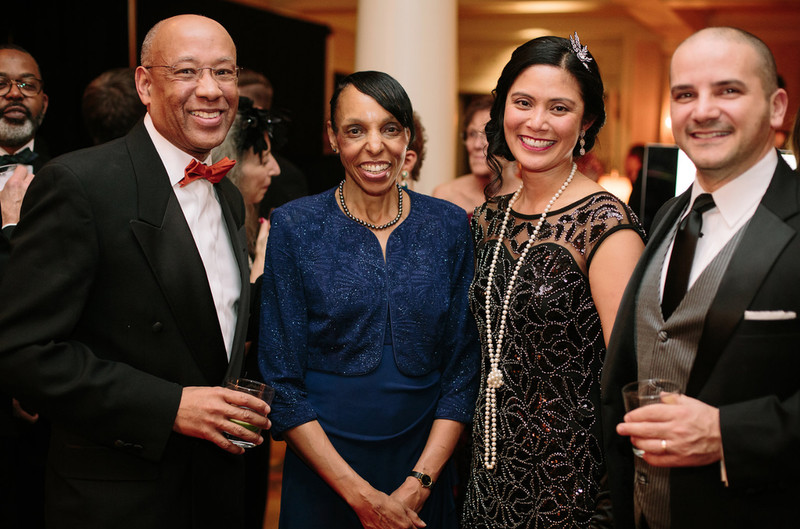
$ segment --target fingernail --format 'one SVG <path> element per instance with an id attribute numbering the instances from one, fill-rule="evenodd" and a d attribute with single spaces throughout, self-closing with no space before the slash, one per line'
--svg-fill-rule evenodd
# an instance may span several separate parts
<path id="1" fill-rule="evenodd" d="M 266 220 L 264 217 L 259 217 L 259 219 L 258 220 L 260 224 L 262 224 L 267 221 Z"/>

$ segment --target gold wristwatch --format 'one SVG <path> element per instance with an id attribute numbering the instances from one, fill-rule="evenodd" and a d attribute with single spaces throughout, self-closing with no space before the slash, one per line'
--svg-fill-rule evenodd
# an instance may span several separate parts
<path id="1" fill-rule="evenodd" d="M 434 483 L 432 479 L 429 475 L 416 471 L 412 471 L 409 475 L 419 480 L 420 484 L 425 488 L 430 489 Z"/>

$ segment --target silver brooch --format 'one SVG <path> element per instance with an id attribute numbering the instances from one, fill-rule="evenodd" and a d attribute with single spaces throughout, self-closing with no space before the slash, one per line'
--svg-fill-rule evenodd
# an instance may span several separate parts
<path id="1" fill-rule="evenodd" d="M 569 39 L 573 50 L 576 55 L 586 68 L 586 69 L 590 71 L 588 63 L 592 61 L 592 58 L 588 54 L 588 46 L 581 46 L 581 44 L 577 32 L 575 32 L 574 35 L 570 36 Z"/>

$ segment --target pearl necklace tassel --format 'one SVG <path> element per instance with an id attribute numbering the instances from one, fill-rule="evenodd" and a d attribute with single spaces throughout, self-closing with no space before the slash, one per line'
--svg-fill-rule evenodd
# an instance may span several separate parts
<path id="1" fill-rule="evenodd" d="M 486 393 L 484 423 L 484 465 L 486 469 L 491 470 L 495 468 L 497 461 L 497 419 L 496 390 L 504 384 L 502 372 L 499 368 L 500 356 L 502 349 L 511 294 L 517 277 L 525 258 L 532 247 L 548 214 L 553 206 L 572 180 L 577 169 L 577 165 L 573 163 L 569 176 L 549 201 L 533 231 L 526 246 L 517 261 L 507 286 L 503 299 L 499 325 L 496 340 L 494 340 L 491 323 L 491 290 L 499 254 L 512 208 L 522 191 L 522 186 L 516 191 L 509 201 L 499 233 L 499 237 L 494 250 L 488 273 L 485 302 L 487 348 L 489 359 L 489 372 L 486 379 Z"/>

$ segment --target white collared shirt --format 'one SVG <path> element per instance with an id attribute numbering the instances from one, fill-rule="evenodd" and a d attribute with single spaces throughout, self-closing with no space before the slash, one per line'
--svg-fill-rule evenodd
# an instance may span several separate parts
<path id="1" fill-rule="evenodd" d="M 703 214 L 702 235 L 698 240 L 687 288 L 691 287 L 702 272 L 744 224 L 752 218 L 770 183 L 778 162 L 778 157 L 775 149 L 770 149 L 766 155 L 748 170 L 711 193 L 715 206 Z M 689 204 L 681 219 L 688 214 L 697 196 L 706 192 L 696 180 L 692 185 Z M 674 239 L 668 250 L 661 276 L 661 289 L 662 295 Z"/>
<path id="2" fill-rule="evenodd" d="M 168 174 L 171 184 L 190 229 L 204 266 L 215 305 L 228 357 L 230 360 L 237 319 L 237 310 L 242 288 L 239 270 L 229 232 L 222 216 L 222 211 L 216 191 L 211 183 L 203 179 L 197 180 L 182 188 L 178 183 L 185 175 L 185 168 L 194 158 L 173 145 L 156 130 L 148 112 L 144 119 L 144 124 Z M 197 160 L 211 162 L 210 156 L 205 160 Z"/>

